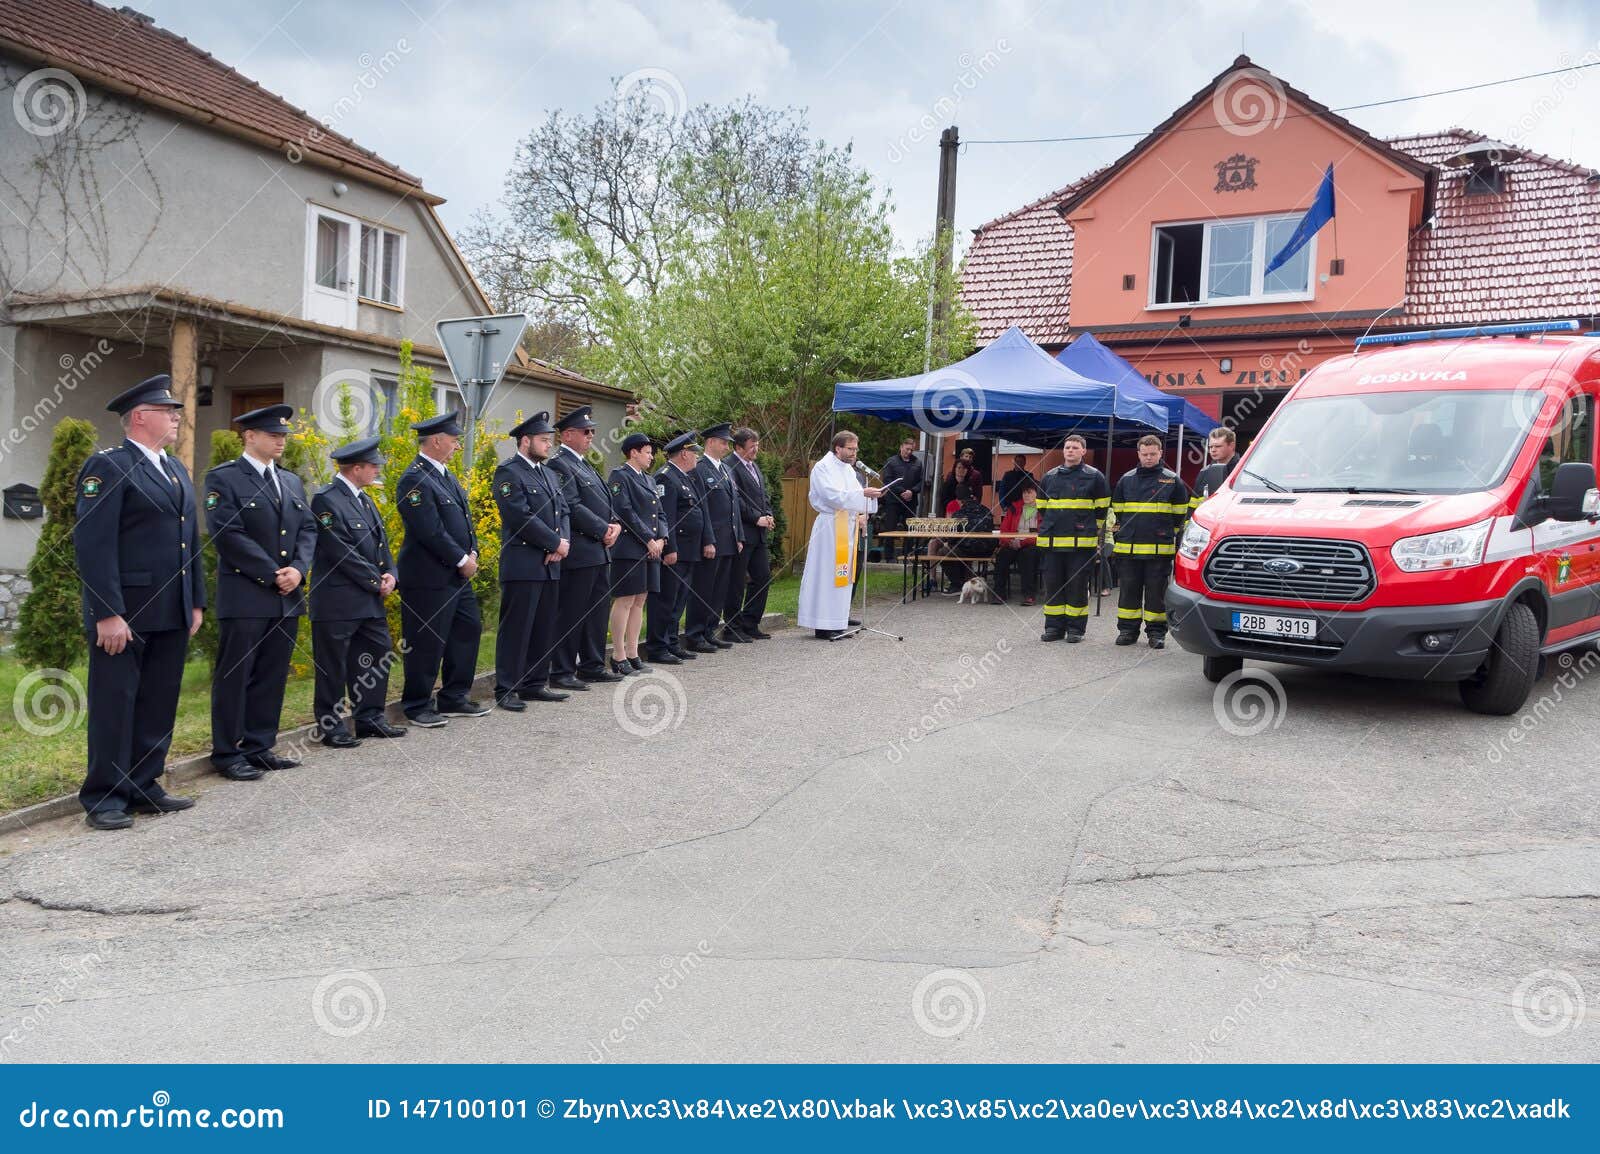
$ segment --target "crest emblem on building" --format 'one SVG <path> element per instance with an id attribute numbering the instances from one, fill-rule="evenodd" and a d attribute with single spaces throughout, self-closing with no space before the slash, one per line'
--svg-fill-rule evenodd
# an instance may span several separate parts
<path id="1" fill-rule="evenodd" d="M 1230 192 L 1256 189 L 1255 172 L 1257 158 L 1244 156 L 1241 152 L 1216 163 L 1217 181 L 1214 192 Z"/>

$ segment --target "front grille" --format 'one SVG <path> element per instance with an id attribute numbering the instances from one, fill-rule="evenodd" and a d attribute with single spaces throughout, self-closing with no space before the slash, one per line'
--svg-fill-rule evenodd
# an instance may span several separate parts
<path id="1" fill-rule="evenodd" d="M 1205 584 L 1218 593 L 1275 599 L 1343 603 L 1364 601 L 1376 586 L 1371 558 L 1361 544 L 1335 540 L 1254 536 L 1233 536 L 1222 539 L 1207 562 L 1204 573 Z M 1299 563 L 1298 571 L 1277 574 L 1264 566 L 1277 558 Z"/>

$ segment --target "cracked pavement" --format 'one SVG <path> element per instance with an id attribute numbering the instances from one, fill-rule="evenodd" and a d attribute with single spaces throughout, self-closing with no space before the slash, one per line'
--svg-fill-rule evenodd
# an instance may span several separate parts
<path id="1" fill-rule="evenodd" d="M 1326 676 L 1267 665 L 1284 690 L 1258 735 L 1238 736 L 1221 727 L 1197 657 L 1113 647 L 1111 618 L 1092 619 L 1086 645 L 1040 645 L 1037 613 L 936 602 L 872 607 L 905 642 L 869 635 L 826 645 L 795 629 L 625 687 L 621 701 L 610 688 L 339 753 L 316 749 L 303 767 L 249 783 L 200 781 L 195 809 L 105 834 L 68 820 L 0 840 L 0 1060 L 31 1061 L 1188 1061 L 1600 1060 L 1600 989 L 1599 674 L 1567 689 L 1512 741 L 1517 721 L 1466 714 L 1452 689 Z M 1224 711 L 1235 729 L 1261 720 Z"/>

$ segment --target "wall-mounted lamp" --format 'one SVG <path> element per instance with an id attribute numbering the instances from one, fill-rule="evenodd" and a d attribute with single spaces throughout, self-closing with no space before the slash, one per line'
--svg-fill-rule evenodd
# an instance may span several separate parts
<path id="1" fill-rule="evenodd" d="M 1225 357 L 1220 359 L 1219 364 L 1219 370 L 1224 373 L 1232 372 L 1233 363 L 1231 357 Z"/>
<path id="2" fill-rule="evenodd" d="M 342 181 L 335 181 L 332 186 L 332 190 L 335 196 L 342 197 L 348 190 L 348 185 Z"/>
<path id="3" fill-rule="evenodd" d="M 215 373 L 215 366 L 208 364 L 200 364 L 196 396 L 196 407 L 207 407 L 213 405 L 214 395 L 213 385 Z"/>

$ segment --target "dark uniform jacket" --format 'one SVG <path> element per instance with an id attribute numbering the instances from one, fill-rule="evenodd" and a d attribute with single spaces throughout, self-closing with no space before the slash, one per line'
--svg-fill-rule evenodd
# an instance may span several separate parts
<path id="1" fill-rule="evenodd" d="M 706 539 L 706 520 L 702 495 L 697 478 L 693 473 L 685 473 L 674 464 L 669 463 L 654 476 L 662 493 L 661 502 L 667 538 L 664 554 L 679 554 L 679 563 L 692 563 L 702 559 L 702 549 Z"/>
<path id="2" fill-rule="evenodd" d="M 1189 507 L 1189 490 L 1173 470 L 1159 464 L 1150 468 L 1138 467 L 1120 477 L 1111 498 L 1111 509 L 1117 516 L 1115 554 L 1139 556 L 1172 556 L 1175 552 L 1175 539 L 1187 518 Z"/>
<path id="3" fill-rule="evenodd" d="M 658 483 L 654 476 L 641 474 L 630 466 L 624 465 L 611 470 L 610 485 L 615 516 L 622 526 L 622 532 L 612 550 L 616 559 L 637 560 L 648 556 L 647 544 L 650 540 L 667 536 Z"/>
<path id="4" fill-rule="evenodd" d="M 913 509 L 925 484 L 925 478 L 921 460 L 914 454 L 909 461 L 904 461 L 897 452 L 885 464 L 881 472 L 885 490 L 885 497 L 906 508 Z M 898 494 L 908 489 L 913 495 L 909 500 L 903 499 Z"/>
<path id="5" fill-rule="evenodd" d="M 571 540 L 571 527 L 568 505 L 562 491 L 560 477 L 547 465 L 537 468 L 519 453 L 515 453 L 497 468 L 493 480 L 493 493 L 501 518 L 500 580 L 504 582 L 521 581 L 554 581 L 560 579 L 562 562 L 545 563 L 545 555 L 556 550 L 563 539 Z"/>
<path id="6" fill-rule="evenodd" d="M 1037 545 L 1043 549 L 1095 548 L 1110 505 L 1108 482 L 1097 468 L 1081 463 L 1075 467 L 1059 466 L 1047 472 L 1039 486 L 1037 505 L 1040 515 Z"/>
<path id="7" fill-rule="evenodd" d="M 702 458 L 695 467 L 695 475 L 703 492 L 708 526 L 708 539 L 715 547 L 718 558 L 732 557 L 737 551 L 737 544 L 745 539 L 739 506 L 739 493 L 730 474 L 730 467 L 725 460 L 720 469 L 708 459 Z"/>
<path id="8" fill-rule="evenodd" d="M 765 486 L 765 480 L 751 474 L 749 466 L 735 455 L 729 455 L 723 462 L 725 468 L 732 473 L 739 504 L 741 539 L 748 543 L 763 542 L 768 539 L 768 530 L 757 525 L 758 519 L 772 515 L 773 511 Z"/>
<path id="9" fill-rule="evenodd" d="M 1221 488 L 1238 464 L 1241 457 L 1237 453 L 1229 462 L 1209 464 L 1198 473 L 1190 503 L 1191 509 L 1198 506 L 1201 502 Z"/>
<path id="10" fill-rule="evenodd" d="M 208 533 L 217 553 L 216 613 L 219 618 L 271 618 L 305 614 L 305 577 L 309 574 L 318 533 L 302 481 L 296 474 L 273 465 L 282 499 L 274 492 L 273 486 L 251 462 L 242 457 L 209 470 L 205 479 L 205 507 Z M 303 581 L 287 596 L 277 591 L 275 572 L 286 565 L 299 570 Z"/>
<path id="11" fill-rule="evenodd" d="M 432 462 L 419 455 L 402 475 L 395 489 L 405 533 L 399 553 L 398 582 L 402 590 L 452 588 L 466 581 L 458 566 L 463 557 L 478 549 L 467 494 L 447 467 L 443 472 Z"/>
<path id="12" fill-rule="evenodd" d="M 193 609 L 207 606 L 206 593 L 200 557 L 201 541 L 192 485 L 181 463 L 167 455 L 176 485 L 129 440 L 91 455 L 79 471 L 73 534 L 78 571 L 83 586 L 84 627 L 92 634 L 99 619 L 121 615 L 135 633 L 191 628 Z"/>
<path id="13" fill-rule="evenodd" d="M 343 479 L 339 477 L 314 495 L 311 505 L 318 531 L 313 560 L 309 613 L 314 621 L 347 621 L 386 616 L 380 588 L 381 577 L 395 570 L 379 512 L 369 496 L 357 496 Z"/>
<path id="14" fill-rule="evenodd" d="M 605 564 L 609 559 L 609 550 L 602 544 L 605 533 L 614 517 L 610 488 L 588 461 L 563 445 L 558 445 L 546 465 L 559 479 L 570 514 L 572 531 L 569 555 L 563 563 L 567 569 L 586 568 Z"/>

